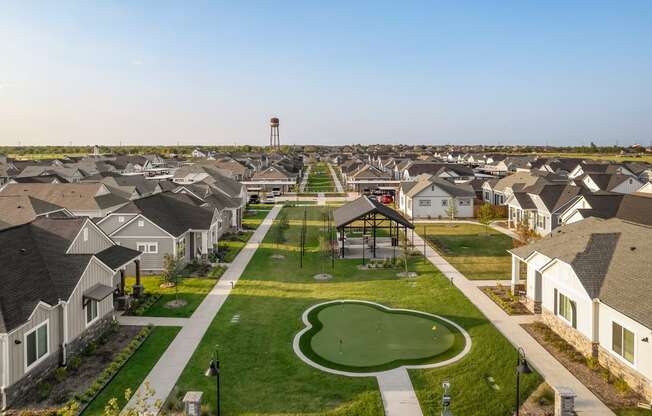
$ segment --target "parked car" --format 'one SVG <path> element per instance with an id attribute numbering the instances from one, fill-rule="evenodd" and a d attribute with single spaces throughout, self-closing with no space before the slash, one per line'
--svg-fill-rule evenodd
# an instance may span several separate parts
<path id="1" fill-rule="evenodd" d="M 393 201 L 393 197 L 390 195 L 383 195 L 380 200 L 383 204 L 391 204 Z"/>
<path id="2" fill-rule="evenodd" d="M 249 203 L 252 204 L 256 204 L 260 202 L 260 199 L 258 194 L 253 194 L 249 196 Z"/>
<path id="3" fill-rule="evenodd" d="M 274 204 L 275 202 L 275 198 L 273 193 L 268 193 L 264 198 L 262 201 L 263 204 Z"/>

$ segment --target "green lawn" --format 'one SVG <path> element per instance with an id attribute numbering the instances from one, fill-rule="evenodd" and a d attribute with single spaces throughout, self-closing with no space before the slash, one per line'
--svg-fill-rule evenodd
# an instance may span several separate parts
<path id="1" fill-rule="evenodd" d="M 337 260 L 335 269 L 316 251 L 322 208 L 309 208 L 308 249 L 300 269 L 297 245 L 303 208 L 284 208 L 290 219 L 290 228 L 286 231 L 287 243 L 276 248 L 269 233 L 221 310 L 217 315 L 178 381 L 180 391 L 202 390 L 211 406 L 215 410 L 215 380 L 203 375 L 215 346 L 219 345 L 224 414 L 233 415 L 288 414 L 297 415 L 378 415 L 383 413 L 377 381 L 373 378 L 351 378 L 324 373 L 301 362 L 292 350 L 293 337 L 303 326 L 301 315 L 310 306 L 327 300 L 342 299 L 371 300 L 388 306 L 419 310 L 439 315 L 454 321 L 466 329 L 474 340 L 471 352 L 459 362 L 442 368 L 426 370 L 409 370 L 425 415 L 438 414 L 440 406 L 441 384 L 444 379 L 450 379 L 454 396 L 452 412 L 462 415 L 507 415 L 512 409 L 515 386 L 514 367 L 517 351 L 458 290 L 430 264 L 417 257 L 411 260 L 411 268 L 419 273 L 419 278 L 407 280 L 396 278 L 396 269 L 359 270 L 357 260 Z M 541 382 L 541 377 L 534 374 L 522 378 L 522 400 Z M 317 282 L 312 276 L 325 270 L 334 276 L 332 280 Z M 497 391 L 486 380 L 491 376 L 500 387 Z M 285 259 L 272 258 L 272 254 L 283 254 Z"/>
<path id="2" fill-rule="evenodd" d="M 217 282 L 215 278 L 202 277 L 182 278 L 178 287 L 178 292 L 179 298 L 188 302 L 184 307 L 174 308 L 165 307 L 167 303 L 176 299 L 176 288 L 161 288 L 160 286 L 165 280 L 157 274 L 152 276 L 142 276 L 141 281 L 145 289 L 145 293 L 156 294 L 162 294 L 161 298 L 152 305 L 144 314 L 144 316 L 167 317 L 190 317 L 195 310 Z M 127 287 L 131 287 L 135 282 L 135 278 L 131 277 L 127 279 Z"/>
<path id="3" fill-rule="evenodd" d="M 254 206 L 248 207 L 243 216 L 242 224 L 245 229 L 253 230 L 257 229 L 265 218 L 269 213 L 273 207 L 270 205 L 261 204 L 257 204 Z"/>
<path id="4" fill-rule="evenodd" d="M 95 415 L 100 416 L 104 414 L 104 408 L 110 399 L 114 398 L 118 399 L 120 408 L 126 404 L 124 394 L 128 388 L 135 392 L 138 387 L 144 380 L 147 375 L 175 337 L 180 329 L 179 327 L 156 327 L 142 345 L 120 370 L 109 384 L 105 388 L 89 405 L 82 414 L 84 416 L 91 416 Z"/>
<path id="5" fill-rule="evenodd" d="M 325 163 L 318 163 L 313 165 L 309 174 L 305 190 L 308 192 L 333 192 L 336 190 L 330 171 Z"/>
<path id="6" fill-rule="evenodd" d="M 223 236 L 220 240 L 218 244 L 219 250 L 221 252 L 225 252 L 225 255 L 223 261 L 227 263 L 232 262 L 246 244 L 250 238 L 253 234 L 253 232 L 246 232 L 242 233 L 232 233 Z"/>
<path id="7" fill-rule="evenodd" d="M 448 262 L 469 279 L 507 280 L 511 278 L 511 257 L 507 251 L 512 248 L 512 239 L 508 236 L 485 226 L 463 223 L 454 224 L 427 224 L 426 229 L 427 239 L 431 244 Z M 424 224 L 417 224 L 415 230 L 419 235 L 424 236 Z"/>

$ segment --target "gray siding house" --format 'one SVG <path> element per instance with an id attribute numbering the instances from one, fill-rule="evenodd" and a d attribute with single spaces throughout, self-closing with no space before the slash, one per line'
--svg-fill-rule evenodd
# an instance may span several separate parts
<path id="1" fill-rule="evenodd" d="M 0 231 L 0 268 L 3 272 L 0 278 L 0 408 L 5 409 L 35 386 L 57 366 L 64 364 L 88 342 L 103 332 L 106 326 L 113 318 L 113 293 L 121 290 L 119 276 L 128 263 L 138 262 L 141 253 L 118 246 L 88 218 L 50 218 L 40 217 L 31 222 Z M 115 265 L 114 259 L 120 259 L 120 265 Z"/>
<path id="2" fill-rule="evenodd" d="M 142 252 L 142 271 L 151 274 L 160 273 L 164 268 L 164 256 L 168 254 L 190 261 L 196 258 L 204 259 L 218 242 L 218 231 L 221 226 L 221 217 L 219 211 L 213 208 L 200 206 L 201 202 L 191 195 L 165 192 L 133 201 L 97 222 L 98 226 L 121 246 Z"/>

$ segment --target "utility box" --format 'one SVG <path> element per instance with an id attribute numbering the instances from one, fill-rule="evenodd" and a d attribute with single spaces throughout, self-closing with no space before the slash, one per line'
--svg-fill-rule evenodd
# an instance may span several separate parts
<path id="1" fill-rule="evenodd" d="M 555 387 L 555 416 L 575 416 L 574 404 L 575 398 L 577 395 L 573 390 L 567 387 Z"/>
<path id="2" fill-rule="evenodd" d="M 184 414 L 187 416 L 200 416 L 201 412 L 201 400 L 204 392 L 192 391 L 188 391 L 185 395 L 183 399 L 184 407 Z"/>

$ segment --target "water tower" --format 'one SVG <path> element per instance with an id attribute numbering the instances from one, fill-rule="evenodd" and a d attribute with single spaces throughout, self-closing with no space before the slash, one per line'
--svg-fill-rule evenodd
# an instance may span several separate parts
<path id="1" fill-rule="evenodd" d="M 274 117 L 270 119 L 270 147 L 275 148 L 280 148 L 279 124 L 279 118 L 275 117 Z"/>

